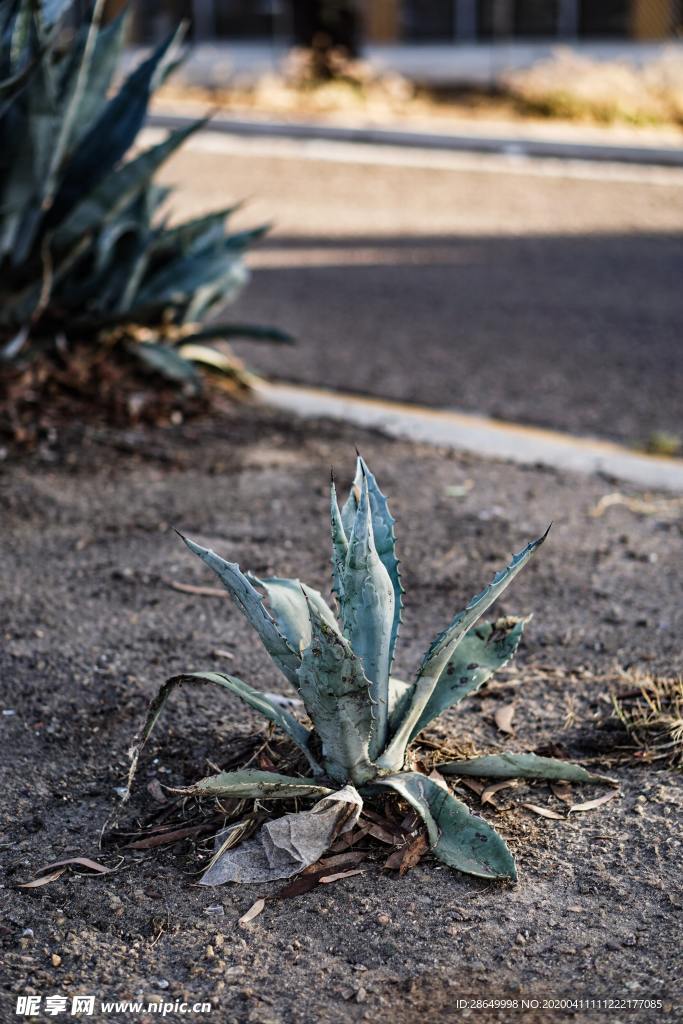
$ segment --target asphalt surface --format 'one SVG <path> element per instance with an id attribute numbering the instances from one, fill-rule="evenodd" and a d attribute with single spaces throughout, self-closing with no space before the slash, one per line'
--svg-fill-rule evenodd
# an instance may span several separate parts
<path id="1" fill-rule="evenodd" d="M 253 283 L 228 313 L 233 320 L 278 324 L 298 336 L 298 346 L 290 350 L 247 344 L 236 346 L 252 367 L 277 378 L 440 407 L 478 412 L 504 419 L 632 442 L 643 442 L 657 430 L 682 435 L 683 351 L 681 345 L 683 242 L 683 173 L 616 168 L 574 163 L 515 161 L 492 157 L 417 158 L 347 144 L 257 143 L 205 134 L 169 163 L 164 178 L 179 185 L 173 209 L 185 216 L 243 197 L 250 200 L 238 223 L 276 222 L 273 232 L 252 254 Z"/>

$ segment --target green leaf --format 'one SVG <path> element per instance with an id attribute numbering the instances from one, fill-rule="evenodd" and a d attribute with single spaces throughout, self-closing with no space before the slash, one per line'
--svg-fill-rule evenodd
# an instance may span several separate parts
<path id="1" fill-rule="evenodd" d="M 375 726 L 370 746 L 371 761 L 382 751 L 386 742 L 388 729 L 388 693 L 391 651 L 392 626 L 394 619 L 394 591 L 390 577 L 378 554 L 375 544 L 370 509 L 369 490 L 367 480 L 362 481 L 360 501 L 349 540 L 342 585 L 343 594 L 340 604 L 341 620 L 344 635 L 362 664 L 365 675 L 370 682 L 370 694 L 374 707 Z"/>
<path id="2" fill-rule="evenodd" d="M 471 813 L 465 805 L 434 781 L 418 773 L 402 772 L 376 781 L 378 785 L 392 788 L 416 810 L 425 823 L 433 853 L 446 864 L 468 874 L 490 879 L 505 878 L 516 880 L 517 876 L 513 857 L 504 840 L 486 820 Z"/>
<path id="3" fill-rule="evenodd" d="M 389 684 L 389 727 L 390 733 L 395 732 L 410 704 L 415 684 L 394 677 L 390 677 Z"/>
<path id="4" fill-rule="evenodd" d="M 148 184 L 156 171 L 189 136 L 196 131 L 205 121 L 200 121 L 192 125 L 174 131 L 162 142 L 142 152 L 138 156 L 112 171 L 93 189 L 86 193 L 61 222 L 54 232 L 54 244 L 57 249 L 68 245 L 84 233 L 100 227 L 116 218 Z M 57 205 L 52 219 L 55 219 L 59 211 Z"/>
<path id="5" fill-rule="evenodd" d="M 124 802 L 129 797 L 140 754 L 173 691 L 179 687 L 187 685 L 194 686 L 209 683 L 223 688 L 234 694 L 284 731 L 303 752 L 314 772 L 319 775 L 322 770 L 310 751 L 311 734 L 297 719 L 267 697 L 236 677 L 217 673 L 189 673 L 173 677 L 165 682 L 160 688 L 149 706 L 145 723 L 131 751 L 131 762 Z"/>
<path id="6" fill-rule="evenodd" d="M 195 367 L 172 347 L 163 343 L 130 341 L 126 347 L 129 352 L 148 366 L 170 380 L 190 384 L 197 390 L 200 386 L 200 380 Z"/>
<path id="7" fill-rule="evenodd" d="M 528 753 L 506 753 L 498 755 L 486 755 L 460 761 L 445 762 L 438 765 L 438 769 L 441 774 L 503 779 L 520 778 L 535 778 L 582 783 L 597 782 L 604 782 L 616 785 L 616 781 L 606 776 L 590 773 L 581 766 L 551 758 Z"/>
<path id="8" fill-rule="evenodd" d="M 341 783 L 352 782 L 360 784 L 376 775 L 368 753 L 374 726 L 369 684 L 360 661 L 345 638 L 336 629 L 329 626 L 320 614 L 316 605 L 308 601 L 311 630 L 311 643 L 303 652 L 299 674 L 299 689 L 307 711 L 322 742 L 324 766 L 330 776 Z"/>
<path id="9" fill-rule="evenodd" d="M 391 644 L 391 662 L 393 663 L 394 653 L 401 621 L 403 587 L 401 582 L 399 564 L 395 549 L 395 520 L 390 512 L 387 499 L 380 489 L 374 476 L 361 456 L 358 456 L 356 483 L 365 476 L 368 486 L 373 532 L 377 552 L 391 579 L 395 597 Z"/>
<path id="10" fill-rule="evenodd" d="M 478 690 L 495 672 L 509 662 L 518 647 L 527 618 L 507 618 L 475 626 L 469 630 L 445 666 L 423 711 L 410 736 L 409 743 L 432 721 L 449 708 L 458 703 L 466 696 Z"/>
<path id="11" fill-rule="evenodd" d="M 214 323 L 186 337 L 185 341 L 195 341 L 207 339 L 220 339 L 239 338 L 272 342 L 277 342 L 285 344 L 294 344 L 294 338 L 286 332 L 274 327 L 239 324 L 232 324 Z"/>
<path id="12" fill-rule="evenodd" d="M 278 774 L 279 773 L 247 769 L 241 771 L 223 772 L 203 779 L 191 787 L 175 790 L 186 795 L 213 797 L 224 797 L 274 800 L 313 797 L 323 797 L 334 791 L 311 780 Z"/>
<path id="13" fill-rule="evenodd" d="M 264 646 L 277 666 L 294 685 L 298 687 L 298 672 L 301 661 L 300 656 L 280 631 L 265 606 L 262 597 L 242 572 L 237 564 L 228 562 L 209 549 L 204 548 L 179 534 L 189 549 L 214 571 L 241 611 L 257 632 Z"/>
<path id="14" fill-rule="evenodd" d="M 259 578 L 249 573 L 249 578 L 266 591 L 271 611 L 278 627 L 293 649 L 299 652 L 311 644 L 311 625 L 308 607 L 308 601 L 316 608 L 318 614 L 332 630 L 339 631 L 334 615 L 320 593 L 295 579 L 273 577 Z"/>
<path id="15" fill-rule="evenodd" d="M 378 763 L 382 768 L 396 771 L 402 767 L 408 742 L 428 703 L 444 669 L 467 633 L 514 579 L 547 537 L 550 526 L 545 534 L 528 545 L 513 557 L 509 565 L 497 573 L 490 584 L 470 601 L 464 610 L 457 615 L 446 629 L 435 638 L 424 657 L 416 682 L 411 704 L 400 725 Z"/>
<path id="16" fill-rule="evenodd" d="M 331 482 L 330 506 L 332 545 L 332 570 L 333 590 L 340 604 L 343 596 L 343 580 L 348 550 L 348 539 L 342 523 L 341 516 L 337 500 L 335 484 L 332 477 Z"/>
<path id="17" fill-rule="evenodd" d="M 89 191 L 108 174 L 129 149 L 143 124 L 151 93 L 152 82 L 155 71 L 174 41 L 175 34 L 164 40 L 146 60 L 130 74 L 114 97 L 110 99 L 72 154 L 55 203 L 58 208 L 65 212 L 71 208 L 85 191 Z"/>

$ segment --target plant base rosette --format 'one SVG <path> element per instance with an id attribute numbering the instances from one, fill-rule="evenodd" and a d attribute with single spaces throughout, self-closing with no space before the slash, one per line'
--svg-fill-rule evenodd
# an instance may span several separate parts
<path id="1" fill-rule="evenodd" d="M 435 718 L 475 691 L 514 656 L 528 618 L 503 618 L 482 624 L 481 617 L 530 560 L 548 533 L 526 545 L 435 638 L 423 657 L 414 682 L 401 681 L 391 674 L 401 616 L 403 591 L 395 549 L 394 520 L 373 474 L 360 456 L 348 499 L 340 510 L 333 481 L 331 487 L 332 571 L 339 618 L 319 592 L 294 579 L 252 577 L 210 550 L 184 538 L 185 542 L 216 574 L 258 634 L 270 657 L 298 692 L 311 725 L 305 725 L 271 695 L 263 694 L 233 675 L 195 672 L 169 679 L 153 701 L 138 743 L 134 746 L 127 795 L 130 791 L 139 755 L 170 694 L 177 687 L 209 683 L 230 691 L 286 733 L 307 759 L 310 778 L 247 769 L 216 774 L 181 792 L 198 797 L 254 798 L 264 801 L 318 797 L 314 808 L 269 822 L 242 846 L 220 850 L 203 879 L 206 884 L 288 877 L 315 862 L 361 809 L 364 801 L 389 790 L 414 809 L 423 821 L 433 855 L 451 867 L 478 877 L 516 879 L 515 861 L 502 836 L 451 793 L 443 777 L 472 775 L 483 778 L 540 778 L 578 782 L 611 782 L 576 765 L 532 754 L 493 755 L 439 763 L 437 780 L 412 769 L 410 745 Z"/>

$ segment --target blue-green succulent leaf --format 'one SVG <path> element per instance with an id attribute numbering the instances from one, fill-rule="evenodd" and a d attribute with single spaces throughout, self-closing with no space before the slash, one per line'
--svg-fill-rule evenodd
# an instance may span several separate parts
<path id="1" fill-rule="evenodd" d="M 410 736 L 409 743 L 432 721 L 449 708 L 460 702 L 464 697 L 476 691 L 490 678 L 493 673 L 508 663 L 517 650 L 527 618 L 505 618 L 483 624 L 478 624 L 469 630 L 445 666 L 423 711 Z"/>
<path id="2" fill-rule="evenodd" d="M 213 552 L 180 535 L 189 549 L 214 571 L 247 619 L 256 630 L 265 648 L 277 666 L 294 685 L 298 685 L 298 671 L 300 663 L 300 656 L 280 631 L 264 604 L 263 599 L 236 563 L 230 563 Z"/>
<path id="3" fill-rule="evenodd" d="M 529 753 L 505 753 L 497 755 L 485 755 L 469 759 L 442 763 L 437 766 L 440 774 L 472 777 L 506 779 L 517 778 L 532 778 L 581 783 L 602 782 L 616 784 L 615 780 L 605 776 L 592 773 L 578 765 Z"/>
<path id="4" fill-rule="evenodd" d="M 517 875 L 513 857 L 504 840 L 486 820 L 470 812 L 464 804 L 436 782 L 418 773 L 403 772 L 399 774 L 378 779 L 376 784 L 392 788 L 416 810 L 425 823 L 432 852 L 446 864 L 468 874 L 490 879 L 505 878 L 516 880 Z"/>
<path id="5" fill-rule="evenodd" d="M 350 780 L 359 785 L 376 775 L 369 756 L 369 747 L 375 726 L 369 684 L 360 661 L 346 639 L 321 616 L 316 606 L 308 600 L 311 634 L 311 644 L 303 651 L 299 676 L 299 690 L 307 711 L 322 742 L 324 766 L 329 775 L 338 782 L 345 783 Z"/>
<path id="6" fill-rule="evenodd" d="M 331 483 L 330 504 L 332 547 L 332 569 L 333 591 L 340 604 L 343 596 L 343 580 L 348 550 L 348 538 L 342 522 L 338 504 L 335 485 L 332 478 Z"/>
<path id="7" fill-rule="evenodd" d="M 93 189 L 85 194 L 62 221 L 54 232 L 54 243 L 56 248 L 62 248 L 72 243 L 84 233 L 108 223 L 120 214 L 149 183 L 155 172 L 190 135 L 203 125 L 203 121 L 170 133 L 166 139 L 144 151 L 121 166 L 114 169 Z"/>
<path id="8" fill-rule="evenodd" d="M 377 552 L 374 540 L 367 481 L 363 480 L 361 498 L 349 540 L 347 557 L 343 580 L 343 595 L 340 608 L 343 633 L 363 665 L 365 676 L 370 680 L 371 694 L 374 706 L 375 726 L 370 748 L 370 756 L 373 760 L 383 750 L 388 734 L 388 697 L 391 650 L 392 625 L 394 620 L 394 591 L 390 577 Z"/>
<path id="9" fill-rule="evenodd" d="M 315 797 L 323 797 L 330 794 L 334 791 L 313 781 L 313 780 L 253 769 L 245 769 L 240 771 L 223 772 L 204 778 L 191 787 L 175 791 L 188 795 L 212 797 L 223 797 L 272 800 Z"/>
<path id="10" fill-rule="evenodd" d="M 395 548 L 395 519 L 390 512 L 387 499 L 379 487 L 376 479 L 361 456 L 358 456 L 357 478 L 364 476 L 367 481 L 370 503 L 373 532 L 377 552 L 389 575 L 394 591 L 394 619 L 392 625 L 391 648 L 391 657 L 392 663 L 401 620 L 403 587 L 401 581 L 399 563 Z"/>
<path id="11" fill-rule="evenodd" d="M 297 579 L 280 578 L 276 577 L 261 578 L 248 574 L 255 583 L 266 591 L 271 611 L 278 627 L 293 649 L 299 652 L 311 644 L 311 628 L 307 600 L 315 606 L 320 616 L 330 628 L 339 631 L 334 615 L 321 594 L 316 590 L 302 583 Z"/>
<path id="12" fill-rule="evenodd" d="M 396 730 L 409 707 L 415 686 L 414 682 L 408 682 L 392 676 L 389 681 L 389 730 L 392 735 Z"/>
<path id="13" fill-rule="evenodd" d="M 315 774 L 321 774 L 322 769 L 310 751 L 311 733 L 295 717 L 264 695 L 236 677 L 217 673 L 189 673 L 174 677 L 166 681 L 160 688 L 148 708 L 145 723 L 130 752 L 131 760 L 124 802 L 129 797 L 140 754 L 156 724 L 170 696 L 178 687 L 187 685 L 194 686 L 209 683 L 222 687 L 239 697 L 246 703 L 284 731 L 303 752 Z"/>
<path id="14" fill-rule="evenodd" d="M 467 633 L 520 572 L 547 537 L 547 533 L 529 544 L 514 556 L 508 566 L 496 574 L 490 584 L 470 601 L 464 610 L 455 617 L 446 629 L 435 638 L 423 659 L 416 682 L 411 705 L 378 763 L 382 768 L 397 772 L 402 767 L 408 742 L 428 703 L 444 669 Z"/>

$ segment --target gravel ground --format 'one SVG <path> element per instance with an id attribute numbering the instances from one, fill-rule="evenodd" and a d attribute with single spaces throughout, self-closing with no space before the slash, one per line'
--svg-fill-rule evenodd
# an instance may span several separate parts
<path id="1" fill-rule="evenodd" d="M 229 315 L 237 321 L 276 323 L 294 332 L 299 342 L 293 351 L 243 344 L 238 350 L 254 368 L 280 378 L 407 401 L 479 412 L 506 419 L 639 444 L 659 430 L 683 436 L 680 395 L 683 388 L 682 305 L 679 270 L 683 255 L 683 177 L 642 170 L 471 159 L 447 169 L 436 166 L 392 166 L 360 161 L 361 146 L 316 150 L 320 158 L 301 158 L 302 144 L 260 146 L 207 136 L 198 139 L 168 165 L 165 178 L 180 185 L 174 208 L 184 213 L 208 209 L 242 196 L 250 200 L 240 223 L 275 222 L 273 234 L 251 257 L 255 280 Z"/>
<path id="2" fill-rule="evenodd" d="M 458 1010 L 457 998 L 662 999 L 663 1010 L 529 1010 L 520 1019 L 543 1022 L 558 1020 L 680 1021 L 681 775 L 618 756 L 624 738 L 610 721 L 609 691 L 645 670 L 670 675 L 681 670 L 681 527 L 662 512 L 641 516 L 620 505 L 595 518 L 590 513 L 614 483 L 492 462 L 400 443 L 323 422 L 305 427 L 278 414 L 253 411 L 155 434 L 101 434 L 54 462 L 18 461 L 2 468 L 3 546 L 1 679 L 3 683 L 0 754 L 3 782 L 0 853 L 4 866 L 1 935 L 5 1020 L 13 1019 L 17 994 L 95 994 L 97 998 L 212 1000 L 214 1021 L 259 1024 L 426 1019 L 510 1021 L 511 1010 Z M 368 861 L 365 872 L 288 901 L 272 901 L 251 925 L 237 927 L 238 917 L 278 886 L 196 887 L 197 853 L 188 840 L 165 851 L 127 852 L 119 872 L 101 878 L 65 876 L 40 889 L 16 889 L 41 866 L 65 856 L 90 855 L 116 865 L 114 850 L 98 851 L 98 836 L 126 770 L 126 751 L 152 692 L 168 675 L 185 668 L 227 668 L 265 690 L 286 690 L 229 601 L 175 592 L 163 580 L 212 583 L 170 530 L 176 525 L 261 574 L 275 570 L 327 589 L 326 479 L 332 462 L 343 485 L 353 470 L 353 444 L 358 443 L 394 503 L 408 599 L 398 669 L 409 673 L 429 639 L 509 556 L 554 519 L 547 545 L 497 606 L 500 614 L 536 613 L 514 667 L 444 723 L 439 735 L 452 744 L 466 736 L 481 750 L 552 750 L 608 771 L 620 781 L 619 798 L 592 812 L 559 821 L 537 817 L 520 807 L 521 800 L 561 807 L 544 784 L 521 790 L 484 812 L 506 836 L 518 860 L 521 881 L 515 886 L 482 882 L 426 859 L 401 880 Z M 146 785 L 190 783 L 261 725 L 259 720 L 229 696 L 202 692 L 195 700 L 179 696 L 145 752 L 132 813 L 149 813 L 155 805 Z M 505 737 L 493 724 L 495 709 L 516 703 L 515 735 Z M 603 790 L 575 786 L 575 798 L 590 799 Z M 124 1021 L 132 1017 L 97 1010 L 93 1019 Z"/>

